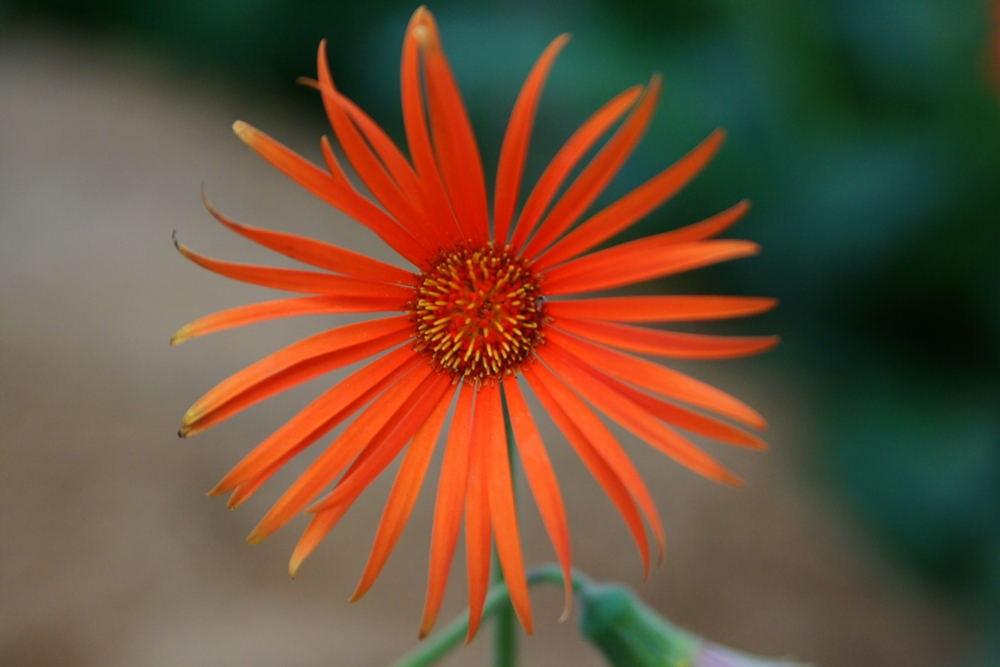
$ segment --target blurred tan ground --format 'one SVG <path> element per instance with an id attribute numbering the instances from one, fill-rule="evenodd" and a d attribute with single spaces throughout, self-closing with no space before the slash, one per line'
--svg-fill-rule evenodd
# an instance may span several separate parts
<path id="1" fill-rule="evenodd" d="M 378 241 L 286 180 L 245 149 L 228 128 L 241 117 L 309 155 L 317 155 L 316 137 L 292 125 L 278 110 L 193 83 L 130 54 L 61 35 L 31 32 L 0 37 L 0 510 L 0 660 L 4 665 L 85 667 L 382 665 L 413 644 L 423 597 L 432 497 L 425 489 L 409 528 L 373 592 L 355 606 L 346 602 L 365 561 L 389 481 L 381 479 L 292 581 L 285 571 L 301 520 L 254 549 L 242 540 L 294 473 L 281 475 L 236 513 L 203 494 L 246 451 L 324 386 L 322 382 L 277 399 L 190 441 L 173 435 L 187 406 L 212 384 L 271 350 L 326 325 L 317 318 L 259 326 L 169 348 L 166 340 L 180 324 L 208 312 L 273 295 L 211 275 L 183 260 L 170 245 L 171 230 L 204 253 L 249 261 L 267 256 L 213 223 L 197 197 L 202 180 L 217 206 L 244 222 L 292 230 L 390 259 Z M 881 560 L 840 508 L 810 488 L 793 465 L 816 445 L 795 383 L 755 362 L 730 362 L 695 370 L 759 407 L 772 421 L 772 451 L 764 455 L 712 448 L 749 482 L 741 492 L 712 485 L 624 438 L 658 500 L 668 531 L 669 559 L 643 587 L 636 549 L 612 507 L 551 427 L 546 436 L 567 497 L 577 564 L 597 578 L 617 578 L 639 587 L 644 598 L 676 621 L 718 641 L 763 654 L 789 654 L 824 665 L 934 666 L 961 662 L 972 631 L 956 610 L 911 588 Z M 602 660 L 574 634 L 572 623 L 557 626 L 560 594 L 539 589 L 536 598 L 536 636 L 525 642 L 526 665 L 601 665 Z M 523 513 L 528 563 L 552 558 L 531 504 Z M 462 607 L 464 567 L 455 568 L 443 619 Z M 447 664 L 483 664 L 487 633 Z"/>

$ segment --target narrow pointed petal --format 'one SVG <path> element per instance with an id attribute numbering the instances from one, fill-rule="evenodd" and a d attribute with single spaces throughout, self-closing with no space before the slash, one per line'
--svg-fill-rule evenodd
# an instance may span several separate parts
<path id="1" fill-rule="evenodd" d="M 515 226 L 510 245 L 519 250 L 525 243 L 565 180 L 581 160 L 599 139 L 622 117 L 639 97 L 642 91 L 641 86 L 634 86 L 621 93 L 607 103 L 591 116 L 584 124 L 580 126 L 561 148 L 542 174 L 529 196 Z"/>
<path id="2" fill-rule="evenodd" d="M 588 372 L 618 393 L 626 397 L 659 419 L 683 429 L 730 444 L 757 450 L 767 449 L 767 443 L 752 434 L 710 417 L 644 393 L 592 367 L 588 367 Z"/>
<path id="3" fill-rule="evenodd" d="M 345 504 L 312 516 L 310 522 L 297 543 L 289 562 L 289 573 L 294 578 L 305 559 L 310 555 L 336 525 L 351 506 Z"/>
<path id="4" fill-rule="evenodd" d="M 572 562 L 569 529 L 559 485 L 541 437 L 513 374 L 504 379 L 503 386 L 518 451 L 532 493 L 562 569 L 565 588 L 565 603 L 562 619 L 567 619 L 572 609 L 573 592 L 571 570 Z"/>
<path id="5" fill-rule="evenodd" d="M 248 389 L 270 377 L 306 361 L 376 341 L 384 341 L 388 337 L 404 335 L 392 345 L 408 338 L 409 321 L 406 315 L 348 325 L 320 333 L 297 342 L 245 368 L 217 385 L 198 400 L 184 415 L 183 426 L 190 426 Z"/>
<path id="6" fill-rule="evenodd" d="M 560 52 L 569 41 L 569 34 L 563 34 L 555 39 L 540 56 L 525 82 L 514 106 L 501 148 L 494 199 L 494 241 L 501 246 L 506 245 L 510 225 L 516 205 L 536 112 L 543 88 L 551 68 Z"/>
<path id="7" fill-rule="evenodd" d="M 496 539 L 498 557 L 514 610 L 526 633 L 533 634 L 533 620 L 520 542 L 507 441 L 506 437 L 499 384 L 493 384 L 486 389 L 494 394 L 490 402 L 489 428 L 490 432 L 487 444 L 487 480 L 490 511 Z"/>
<path id="8" fill-rule="evenodd" d="M 289 572 L 293 578 L 298 569 L 304 561 L 346 513 L 363 491 L 363 487 L 358 489 L 342 503 L 321 512 L 315 514 L 297 544 L 289 563 Z M 335 486 L 341 486 L 345 481 L 349 480 L 377 446 L 377 442 L 371 441 L 361 452 L 346 471 Z"/>
<path id="9" fill-rule="evenodd" d="M 665 556 L 665 535 L 658 511 L 645 483 L 627 454 L 610 431 L 593 411 L 572 390 L 563 378 L 538 364 L 536 370 L 550 394 L 574 420 L 582 431 L 586 433 L 591 443 L 621 480 L 637 503 L 647 520 L 657 541 L 659 560 L 661 564 Z"/>
<path id="10" fill-rule="evenodd" d="M 684 272 L 721 262 L 757 254 L 760 249 L 758 245 L 749 241 L 729 240 L 704 241 L 679 244 L 665 244 L 656 236 L 623 244 L 579 258 L 550 270 L 547 274 L 546 293 L 550 295 L 571 294 L 609 289 Z"/>
<path id="11" fill-rule="evenodd" d="M 329 244 L 305 237 L 240 224 L 228 218 L 215 209 L 202 191 L 203 203 L 212 215 L 221 223 L 233 231 L 261 245 L 293 259 L 316 267 L 370 281 L 410 285 L 415 281 L 412 273 L 357 253 Z"/>
<path id="12" fill-rule="evenodd" d="M 548 382 L 543 380 L 539 373 L 545 369 L 538 363 L 524 367 L 524 376 L 548 413 L 574 449 L 584 464 L 604 490 L 623 518 L 636 543 L 644 568 L 644 577 L 648 577 L 650 566 L 649 544 L 641 516 L 634 500 L 627 487 L 595 447 L 585 432 L 577 424 L 575 416 L 571 417 L 556 400 L 548 390 Z"/>
<path id="13" fill-rule="evenodd" d="M 643 135 L 655 110 L 661 88 L 661 78 L 655 74 L 635 108 L 619 129 L 584 169 L 559 200 L 539 227 L 537 232 L 525 248 L 524 255 L 534 258 L 572 226 L 601 193 L 628 157 Z"/>
<path id="14" fill-rule="evenodd" d="M 367 403 L 418 363 L 420 356 L 407 347 L 402 347 L 383 356 L 355 372 L 317 398 L 256 447 L 219 482 L 209 495 L 216 495 L 227 492 L 280 466 L 300 451 L 309 446 Z"/>
<path id="15" fill-rule="evenodd" d="M 207 257 L 194 252 L 179 242 L 174 242 L 177 248 L 186 258 L 203 267 L 220 275 L 251 284 L 292 292 L 355 297 L 396 298 L 403 304 L 412 296 L 413 288 L 325 273 L 248 265 L 222 261 Z"/>
<path id="16" fill-rule="evenodd" d="M 418 430 L 406 452 L 391 491 L 378 528 L 370 556 L 360 581 L 351 598 L 352 602 L 361 598 L 375 581 L 396 544 L 411 513 L 420 490 L 456 387 L 452 384 L 438 402 L 432 413 Z"/>
<path id="17" fill-rule="evenodd" d="M 547 332 L 546 345 L 555 345 L 602 371 L 627 382 L 669 398 L 722 415 L 759 430 L 766 429 L 766 422 L 760 414 L 744 403 L 714 387 L 666 367 L 637 357 L 572 337 L 557 330 L 551 329 Z"/>
<path id="18" fill-rule="evenodd" d="M 481 619 L 490 576 L 491 538 L 491 520 L 488 493 L 488 447 L 492 393 L 487 390 L 489 385 L 481 385 L 475 399 L 472 433 L 470 448 L 465 508 L 465 529 L 469 606 L 469 625 L 465 643 L 471 642 L 477 632 Z"/>
<path id="19" fill-rule="evenodd" d="M 341 103 L 342 96 L 337 92 L 329 70 L 326 54 L 326 43 L 324 39 L 320 44 L 317 56 L 319 88 L 329 118 L 340 144 L 359 177 L 378 200 L 400 224 L 418 239 L 428 241 L 431 248 L 439 244 L 440 239 L 435 228 L 426 217 L 424 213 L 407 198 L 390 176 L 383 165 L 373 152 Z"/>
<path id="20" fill-rule="evenodd" d="M 368 486 L 399 454 L 428 418 L 446 393 L 453 392 L 454 386 L 451 382 L 451 377 L 442 373 L 433 372 L 393 418 L 375 437 L 369 450 L 366 454 L 368 459 L 358 466 L 357 472 L 350 478 L 306 508 L 307 513 L 315 513 L 341 503 L 346 498 Z"/>
<path id="21" fill-rule="evenodd" d="M 634 352 L 674 358 L 701 359 L 727 359 L 757 354 L 773 348 L 779 341 L 777 336 L 738 337 L 730 336 L 716 336 L 667 331 L 601 321 L 562 317 L 555 324 L 562 330 L 595 342 Z"/>
<path id="22" fill-rule="evenodd" d="M 684 466 L 710 479 L 733 486 L 742 486 L 742 481 L 701 450 L 627 398 L 609 388 L 584 370 L 582 362 L 563 352 L 558 348 L 545 348 L 540 356 L 555 372 L 562 379 L 575 389 L 602 412 L 638 437 Z"/>
<path id="23" fill-rule="evenodd" d="M 233 126 L 234 132 L 249 146 L 265 159 L 308 191 L 369 228 L 398 253 L 416 266 L 423 266 L 428 258 L 433 256 L 433 252 L 373 203 L 350 187 L 345 185 L 270 137 L 242 121 L 237 121 Z"/>
<path id="24" fill-rule="evenodd" d="M 596 214 L 568 234 L 548 250 L 542 253 L 534 264 L 536 270 L 541 271 L 583 253 L 631 226 L 657 208 L 693 180 L 714 156 L 723 142 L 725 134 L 721 129 L 716 131 L 685 156 L 659 174 L 617 201 Z"/>
<path id="25" fill-rule="evenodd" d="M 426 202 L 427 196 L 422 185 L 413 168 L 393 141 L 378 124 L 352 101 L 341 93 L 336 93 L 337 100 L 362 132 L 375 151 L 406 198 L 419 210 L 432 219 Z M 440 226 L 435 225 L 435 230 Z"/>
<path id="26" fill-rule="evenodd" d="M 417 34 L 422 32 L 423 15 L 426 11 L 426 7 L 419 7 L 411 17 L 404 40 L 401 61 L 401 93 L 404 123 L 410 153 L 420 180 L 426 191 L 428 206 L 451 244 L 457 243 L 464 238 L 447 197 L 433 150 L 427 124 L 421 81 L 419 46 Z"/>
<path id="27" fill-rule="evenodd" d="M 348 466 L 353 459 L 368 445 L 381 429 L 391 423 L 399 410 L 413 395 L 432 371 L 427 364 L 418 364 L 382 394 L 344 430 L 341 434 L 289 488 L 263 518 L 248 538 L 248 542 L 255 543 L 264 539 L 283 525 L 307 505 Z"/>
<path id="28" fill-rule="evenodd" d="M 479 150 L 464 103 L 441 45 L 436 24 L 430 12 L 425 10 L 416 34 L 422 51 L 425 81 L 435 153 L 450 201 L 461 228 L 467 236 L 478 243 L 485 243 L 488 239 L 488 224 L 485 183 Z"/>
<path id="29" fill-rule="evenodd" d="M 325 163 L 332 178 L 345 189 L 356 192 L 353 186 L 347 178 L 332 147 L 328 138 L 325 135 L 321 137 L 321 151 L 323 155 Z"/>
<path id="30" fill-rule="evenodd" d="M 420 639 L 424 638 L 431 632 L 440 609 L 460 529 L 467 482 L 475 387 L 470 383 L 463 383 L 456 407 L 442 464 L 437 494 L 432 534 L 427 593 L 420 628 Z"/>
<path id="31" fill-rule="evenodd" d="M 554 318 L 574 317 L 624 322 L 684 322 L 734 318 L 759 314 L 773 309 L 777 304 L 777 300 L 772 298 L 683 295 L 663 296 L 633 296 L 581 299 L 566 301 L 547 301 L 546 313 Z"/>
<path id="32" fill-rule="evenodd" d="M 378 299 L 366 297 L 311 296 L 251 304 L 215 313 L 186 324 L 171 337 L 170 344 L 177 345 L 190 339 L 221 331 L 279 318 L 321 314 L 380 312 L 402 310 L 404 305 L 395 299 Z"/>
<path id="33" fill-rule="evenodd" d="M 214 406 L 195 420 L 182 426 L 179 434 L 183 437 L 188 437 L 220 423 L 251 406 L 322 375 L 380 353 L 407 340 L 408 336 L 404 331 L 377 339 L 307 359 L 286 368 L 243 388 L 229 400 Z"/>

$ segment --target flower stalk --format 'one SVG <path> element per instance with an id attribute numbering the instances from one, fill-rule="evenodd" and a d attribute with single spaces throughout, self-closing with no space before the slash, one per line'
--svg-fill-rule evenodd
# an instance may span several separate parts
<path id="1" fill-rule="evenodd" d="M 581 634 L 597 647 L 613 667 L 809 667 L 805 664 L 788 659 L 762 658 L 710 642 L 671 623 L 645 604 L 628 588 L 616 583 L 599 584 L 574 568 L 572 575 L 572 585 L 579 604 L 579 626 Z M 469 616 L 467 610 L 439 632 L 405 656 L 393 663 L 390 667 L 423 667 L 433 664 L 462 642 L 468 627 Z M 487 596 L 482 619 L 494 618 L 510 605 L 506 584 L 501 581 L 493 585 Z M 553 564 L 531 569 L 527 574 L 528 585 L 547 584 L 563 587 L 563 576 L 560 566 Z"/>
<path id="2" fill-rule="evenodd" d="M 498 607 L 493 624 L 493 667 L 515 667 L 518 663 L 518 633 L 516 616 L 512 605 L 509 601 Z M 516 466 L 515 443 L 513 429 L 506 397 L 502 393 L 502 407 L 505 429 L 506 442 L 516 509 L 517 500 L 516 485 Z M 504 584 L 504 578 L 498 554 L 494 549 L 494 585 Z"/>

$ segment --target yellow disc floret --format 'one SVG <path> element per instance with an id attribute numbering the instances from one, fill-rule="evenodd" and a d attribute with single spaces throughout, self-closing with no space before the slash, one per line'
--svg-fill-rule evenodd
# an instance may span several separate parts
<path id="1" fill-rule="evenodd" d="M 419 275 L 415 298 L 409 305 L 416 328 L 417 348 L 431 356 L 438 367 L 460 379 L 479 380 L 489 378 L 501 378 L 516 371 L 543 339 L 544 304 L 541 300 L 538 281 L 530 270 L 526 259 L 517 256 L 509 249 L 489 245 L 473 247 L 461 246 L 441 253 L 428 271 Z"/>

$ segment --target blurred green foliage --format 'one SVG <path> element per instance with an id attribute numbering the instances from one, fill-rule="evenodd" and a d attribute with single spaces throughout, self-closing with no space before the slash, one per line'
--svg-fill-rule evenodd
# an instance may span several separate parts
<path id="1" fill-rule="evenodd" d="M 598 205 L 626 192 L 680 156 L 718 125 L 729 129 L 729 145 L 703 177 L 630 233 L 642 234 L 694 221 L 749 195 L 756 208 L 738 234 L 762 242 L 767 260 L 736 264 L 693 279 L 699 287 L 778 296 L 784 305 L 777 313 L 738 327 L 782 332 L 786 344 L 769 358 L 802 374 L 825 426 L 823 450 L 812 472 L 843 492 L 888 551 L 921 581 L 964 596 L 1000 629 L 1000 349 L 1000 90 L 991 86 L 986 56 L 993 13 L 985 0 L 699 0 L 596 0 L 592 2 L 444 2 L 432 5 L 479 134 L 486 163 L 493 164 L 516 91 L 535 57 L 553 36 L 568 30 L 575 38 L 553 73 L 539 114 L 528 172 L 529 183 L 574 127 L 610 96 L 660 70 L 665 82 L 661 113 L 641 147 Z M 310 0 L 181 0 L 137 3 L 132 0 L 5 0 L 0 13 L 6 22 L 54 21 L 132 42 L 141 49 L 167 55 L 188 70 L 312 106 L 308 122 L 320 122 L 314 98 L 291 82 L 316 70 L 313 53 L 321 37 L 330 39 L 330 60 L 337 83 L 401 140 L 398 89 L 399 45 L 413 3 L 396 0 L 345 2 Z"/>

